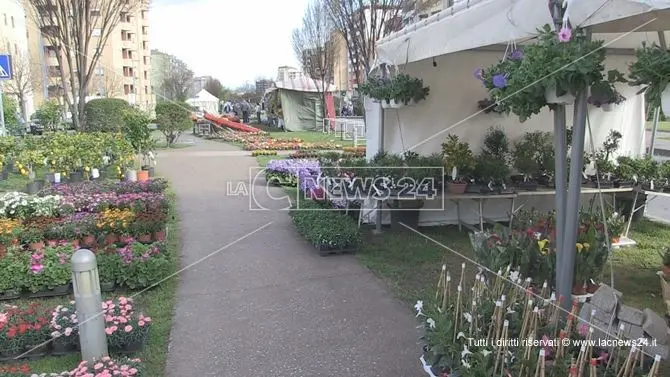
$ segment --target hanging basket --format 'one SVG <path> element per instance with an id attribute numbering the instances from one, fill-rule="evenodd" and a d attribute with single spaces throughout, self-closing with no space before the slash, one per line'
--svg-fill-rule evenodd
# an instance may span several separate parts
<path id="1" fill-rule="evenodd" d="M 405 107 L 409 107 L 415 105 L 416 103 L 417 102 L 412 99 L 406 105 L 402 102 L 398 102 L 392 99 L 388 103 L 385 99 L 381 101 L 382 108 L 387 109 L 397 109 Z"/>
<path id="2" fill-rule="evenodd" d="M 606 103 L 602 105 L 601 104 L 601 109 L 605 112 L 612 112 L 614 109 L 614 104 Z"/>
<path id="3" fill-rule="evenodd" d="M 661 93 L 661 107 L 664 114 L 670 114 L 670 85 L 669 83 Z"/>
<path id="4" fill-rule="evenodd" d="M 557 95 L 555 86 L 551 86 L 546 88 L 545 95 L 546 102 L 550 104 L 570 105 L 574 104 L 575 97 L 572 93 L 567 93 L 561 96 Z"/>

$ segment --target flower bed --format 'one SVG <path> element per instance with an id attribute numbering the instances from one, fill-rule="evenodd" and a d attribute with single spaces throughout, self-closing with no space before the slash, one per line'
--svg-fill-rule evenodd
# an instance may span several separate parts
<path id="1" fill-rule="evenodd" d="M 4 366 L 0 366 L 0 377 L 70 377 L 74 376 L 81 377 L 106 377 L 113 376 L 136 377 L 143 377 L 143 372 L 142 363 L 140 359 L 103 357 L 102 359 L 92 365 L 82 360 L 74 370 L 57 373 L 36 373 L 31 371 L 30 367 L 26 364 L 19 364 Z"/>
<path id="2" fill-rule="evenodd" d="M 320 170 L 319 163 L 318 161 L 305 159 L 290 159 L 286 160 L 272 160 L 268 162 L 265 168 L 266 180 L 272 184 L 290 186 L 296 186 L 300 177 L 317 175 Z"/>
<path id="3" fill-rule="evenodd" d="M 167 251 L 164 242 L 168 217 L 169 202 L 163 193 L 167 183 L 161 179 L 138 183 L 84 183 L 76 185 L 58 185 L 36 196 L 19 193 L 9 193 L 0 197 L 0 289 L 0 299 L 9 299 L 21 292 L 51 295 L 68 294 L 71 277 L 70 260 L 73 252 L 80 247 L 86 247 L 97 253 L 102 283 L 107 287 L 121 284 L 132 289 L 146 287 L 163 278 L 172 257 Z"/>
<path id="4" fill-rule="evenodd" d="M 256 150 L 252 151 L 252 157 L 259 156 L 275 156 L 277 155 L 277 151 L 275 150 Z"/>
<path id="5" fill-rule="evenodd" d="M 361 235 L 359 227 L 355 220 L 348 216 L 342 214 L 326 204 L 310 200 L 300 201 L 300 206 L 294 208 L 290 211 L 290 215 L 297 230 L 305 239 L 323 254 L 327 254 L 333 252 L 348 252 L 355 251 L 361 243 Z"/>
<path id="6" fill-rule="evenodd" d="M 266 150 L 305 150 L 328 149 L 341 149 L 342 145 L 334 143 L 324 142 L 306 142 L 299 138 L 287 139 L 276 139 L 270 136 L 266 133 L 249 133 L 233 132 L 223 136 L 222 140 L 229 142 L 243 144 L 243 149 L 249 151 Z"/>

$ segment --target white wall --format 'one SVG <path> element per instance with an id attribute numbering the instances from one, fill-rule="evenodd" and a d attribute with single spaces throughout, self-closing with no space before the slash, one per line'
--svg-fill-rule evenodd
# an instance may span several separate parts
<path id="1" fill-rule="evenodd" d="M 408 149 L 424 155 L 441 151 L 441 145 L 448 134 L 456 134 L 462 141 L 469 142 L 474 153 L 480 152 L 484 136 L 490 127 L 502 127 L 512 142 L 528 131 L 553 131 L 553 114 L 547 109 L 523 123 L 514 115 L 480 114 L 477 102 L 488 97 L 487 91 L 473 74 L 476 69 L 489 66 L 502 58 L 503 52 L 466 51 L 435 58 L 438 67 L 433 67 L 432 60 L 425 60 L 400 67 L 400 71 L 424 80 L 424 84 L 430 86 L 430 94 L 425 100 L 412 107 L 384 110 L 384 147 L 388 153 L 401 153 Z M 632 155 L 644 153 L 644 97 L 635 95 L 638 89 L 622 85 L 619 89 L 628 100 L 612 112 L 606 113 L 599 109 L 589 106 L 589 115 L 596 149 L 600 146 L 612 128 L 623 134 L 621 153 Z M 367 139 L 368 157 L 376 153 L 378 129 L 379 122 L 375 122 L 374 112 L 366 107 Z M 451 202 L 446 202 L 447 211 L 434 212 L 423 211 L 422 222 L 453 223 L 456 217 L 455 208 Z M 486 203 L 485 210 L 487 217 L 498 219 L 505 218 L 510 209 L 509 201 L 491 199 Z M 607 61 L 608 69 L 616 68 L 625 73 L 634 56 L 610 56 Z M 528 201 L 526 206 L 553 209 L 553 196 Z M 475 220 L 476 203 L 462 202 L 461 214 Z M 573 108 L 566 108 L 568 127 L 572 124 Z M 426 207 L 439 206 L 442 203 L 427 203 Z M 587 131 L 586 150 L 591 149 Z"/>

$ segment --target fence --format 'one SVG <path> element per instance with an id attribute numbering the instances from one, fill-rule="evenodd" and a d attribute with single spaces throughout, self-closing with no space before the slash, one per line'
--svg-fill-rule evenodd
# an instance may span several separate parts
<path id="1" fill-rule="evenodd" d="M 352 140 L 355 138 L 358 140 L 364 140 L 366 135 L 366 127 L 364 117 L 339 117 L 335 118 L 323 118 L 323 133 L 336 134 L 343 140 Z"/>

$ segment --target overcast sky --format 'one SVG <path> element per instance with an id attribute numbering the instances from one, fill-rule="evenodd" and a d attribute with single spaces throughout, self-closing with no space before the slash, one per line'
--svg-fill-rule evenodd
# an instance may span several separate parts
<path id="1" fill-rule="evenodd" d="M 150 39 L 151 47 L 176 56 L 188 64 L 197 76 L 210 75 L 220 80 L 224 86 L 237 87 L 248 81 L 252 82 L 258 77 L 262 76 L 272 78 L 276 76 L 277 67 L 283 65 L 298 65 L 291 44 L 291 34 L 293 29 L 300 26 L 307 0 L 153 0 L 150 13 Z"/>

